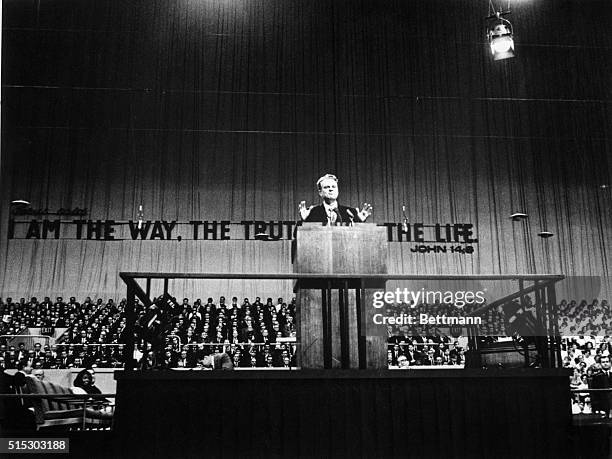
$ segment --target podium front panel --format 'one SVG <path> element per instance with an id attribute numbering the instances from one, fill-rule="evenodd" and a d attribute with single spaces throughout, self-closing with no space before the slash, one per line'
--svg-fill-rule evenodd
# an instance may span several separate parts
<path id="1" fill-rule="evenodd" d="M 359 346 L 363 348 L 361 359 L 366 361 L 365 366 L 372 369 L 387 368 L 386 339 L 379 337 L 359 337 L 359 329 L 364 335 L 366 326 L 358 327 L 358 298 L 361 304 L 371 303 L 374 287 L 379 290 L 385 287 L 384 280 L 375 286 L 371 283 L 365 288 L 358 279 L 344 280 L 334 278 L 333 274 L 387 274 L 387 241 L 386 230 L 373 224 L 358 224 L 352 227 L 340 226 L 323 226 L 319 224 L 305 224 L 297 230 L 297 247 L 294 268 L 295 273 L 322 274 L 320 278 L 297 283 L 297 300 L 298 340 L 301 344 L 298 354 L 299 365 L 305 369 L 340 368 L 343 357 L 348 360 L 348 368 L 360 368 Z M 341 327 L 341 314 L 345 315 L 345 331 Z M 325 356 L 326 334 L 330 355 Z M 345 309 L 341 313 L 341 304 Z"/>
<path id="2" fill-rule="evenodd" d="M 297 229 L 297 245 L 294 272 L 299 273 L 344 274 L 387 274 L 387 233 L 385 228 L 370 224 L 357 224 L 353 226 L 323 226 L 319 223 L 305 223 Z"/>

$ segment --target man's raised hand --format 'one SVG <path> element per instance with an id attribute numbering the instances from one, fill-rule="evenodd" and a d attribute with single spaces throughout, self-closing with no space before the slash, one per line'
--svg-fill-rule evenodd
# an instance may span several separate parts
<path id="1" fill-rule="evenodd" d="M 358 215 L 360 219 L 362 222 L 366 220 L 372 213 L 372 207 L 369 203 L 364 203 L 361 210 L 360 210 Z"/>
<path id="2" fill-rule="evenodd" d="M 311 209 L 315 206 L 306 207 L 306 203 L 305 201 L 301 201 L 298 207 L 299 212 L 302 219 L 303 220 L 307 220 L 305 219 L 309 216 Z"/>

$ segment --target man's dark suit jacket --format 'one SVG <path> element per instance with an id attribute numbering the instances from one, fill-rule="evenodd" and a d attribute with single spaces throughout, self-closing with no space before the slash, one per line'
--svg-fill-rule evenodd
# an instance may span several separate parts
<path id="1" fill-rule="evenodd" d="M 608 413 L 611 407 L 612 391 L 607 393 L 593 393 L 591 397 L 593 410 L 600 410 Z M 612 377 L 608 377 L 606 373 L 602 372 L 593 376 L 591 386 L 594 389 L 608 388 L 612 388 Z"/>
<path id="2" fill-rule="evenodd" d="M 358 215 L 358 210 L 352 207 L 338 205 L 338 210 L 340 218 L 337 218 L 336 223 L 342 222 L 344 223 L 357 222 L 361 222 L 361 221 Z M 321 204 L 312 208 L 308 216 L 304 221 L 307 222 L 315 222 L 328 223 L 328 218 L 327 213 L 323 204 Z M 352 217 L 348 214 L 349 209 L 353 215 Z"/>

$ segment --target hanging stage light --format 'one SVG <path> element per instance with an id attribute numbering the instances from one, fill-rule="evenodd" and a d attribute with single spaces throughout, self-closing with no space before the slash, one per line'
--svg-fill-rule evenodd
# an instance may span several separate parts
<path id="1" fill-rule="evenodd" d="M 512 26 L 510 22 L 500 18 L 500 20 L 506 23 L 498 23 L 489 29 L 488 36 L 490 47 L 494 60 L 501 60 L 515 57 Z"/>
<path id="2" fill-rule="evenodd" d="M 510 14 L 510 0 L 508 0 L 508 4 L 506 10 L 498 10 L 493 3 L 493 0 L 489 0 L 489 15 L 485 18 L 487 22 L 486 32 L 489 45 L 494 60 L 501 60 L 515 57 L 513 34 L 513 28 L 511 22 L 502 17 Z"/>

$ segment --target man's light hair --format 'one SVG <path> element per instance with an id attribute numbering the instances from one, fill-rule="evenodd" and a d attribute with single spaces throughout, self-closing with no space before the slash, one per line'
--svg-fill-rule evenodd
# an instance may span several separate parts
<path id="1" fill-rule="evenodd" d="M 334 180 L 337 184 L 338 182 L 338 180 L 336 176 L 332 174 L 325 174 L 325 175 L 319 178 L 316 183 L 317 185 L 318 190 L 321 190 L 321 183 L 325 180 L 329 179 Z"/>

